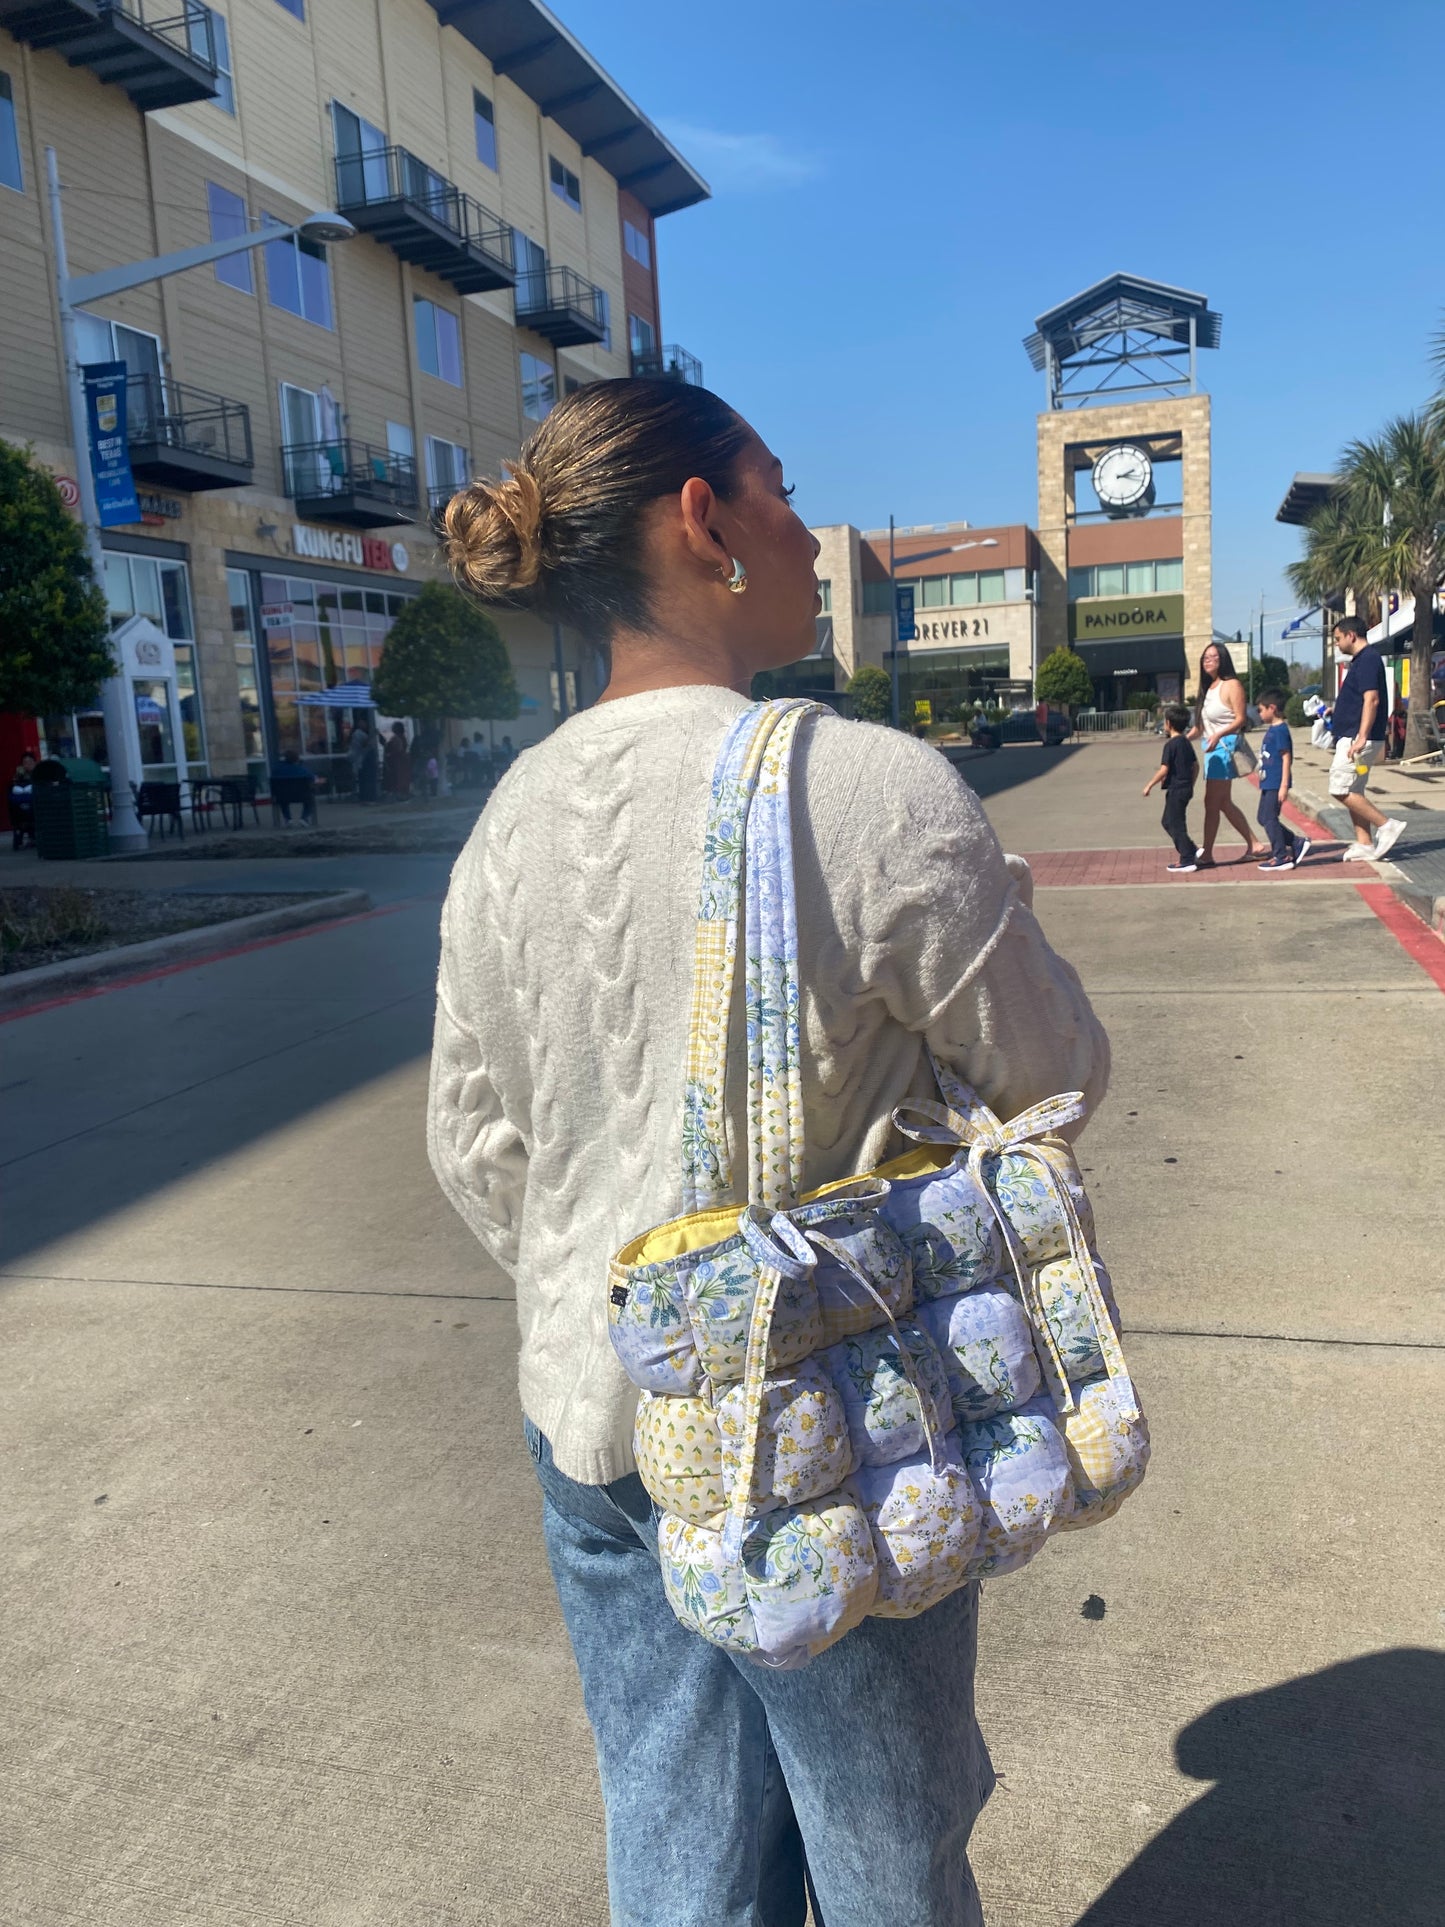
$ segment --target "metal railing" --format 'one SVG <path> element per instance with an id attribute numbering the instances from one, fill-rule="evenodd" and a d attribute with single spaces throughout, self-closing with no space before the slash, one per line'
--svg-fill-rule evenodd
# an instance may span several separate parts
<path id="1" fill-rule="evenodd" d="M 328 441 L 285 445 L 282 450 L 285 492 L 293 500 L 320 500 L 326 497 L 351 496 L 403 510 L 414 510 L 419 502 L 414 458 L 345 437 Z"/>
<path id="2" fill-rule="evenodd" d="M 1081 733 L 1149 733 L 1156 728 L 1155 714 L 1149 710 L 1136 709 L 1115 711 L 1090 711 L 1076 712 L 1073 719 L 1075 730 Z"/>
<path id="3" fill-rule="evenodd" d="M 250 468 L 254 463 L 249 411 L 245 404 L 181 385 L 157 373 L 131 375 L 127 381 L 127 430 L 131 445 L 151 444 L 210 457 Z"/>
<path id="4" fill-rule="evenodd" d="M 150 35 L 186 55 L 216 75 L 219 71 L 212 14 L 208 6 L 187 4 L 179 15 L 158 16 L 160 9 L 146 0 L 100 0 L 99 12 L 126 18 Z M 173 5 L 175 0 L 165 0 L 165 5 Z"/>
<path id="5" fill-rule="evenodd" d="M 468 485 L 463 480 L 430 484 L 427 490 L 427 501 L 430 520 L 438 523 L 445 509 L 453 497 Z"/>
<path id="6" fill-rule="evenodd" d="M 646 351 L 633 351 L 631 357 L 631 372 L 635 378 L 669 378 L 700 387 L 703 383 L 703 370 L 699 359 L 679 346 L 670 345 Z"/>
<path id="7" fill-rule="evenodd" d="M 350 214 L 361 210 L 413 207 L 449 231 L 459 246 L 476 249 L 515 274 L 515 254 L 513 230 L 496 215 L 401 146 L 393 145 L 361 153 L 336 156 L 337 210 Z"/>
<path id="8" fill-rule="evenodd" d="M 578 316 L 601 332 L 605 326 L 602 310 L 601 291 L 570 267 L 550 267 L 544 270 L 523 272 L 516 283 L 516 314 L 519 321 L 535 316 L 563 312 Z"/>

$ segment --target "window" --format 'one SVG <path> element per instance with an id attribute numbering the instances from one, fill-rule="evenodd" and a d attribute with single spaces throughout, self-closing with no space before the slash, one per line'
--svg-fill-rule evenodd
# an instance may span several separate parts
<path id="1" fill-rule="evenodd" d="M 415 451 L 413 430 L 409 424 L 401 424 L 388 421 L 386 426 L 387 451 L 392 455 L 410 461 L 414 461 Z"/>
<path id="2" fill-rule="evenodd" d="M 1068 593 L 1070 598 L 1141 596 L 1182 592 L 1182 559 L 1167 559 L 1148 562 L 1070 568 L 1068 576 Z"/>
<path id="3" fill-rule="evenodd" d="M 513 228 L 517 277 L 517 303 L 522 310 L 545 307 L 546 291 L 547 257 L 544 249 L 521 231 Z"/>
<path id="4" fill-rule="evenodd" d="M 980 572 L 978 579 L 978 599 L 980 603 L 1003 602 L 1006 598 L 1006 580 L 1004 571 Z"/>
<path id="5" fill-rule="evenodd" d="M 568 375 L 563 378 L 563 388 L 564 396 L 569 396 L 577 392 L 584 383 L 577 377 Z"/>
<path id="6" fill-rule="evenodd" d="M 612 347 L 612 336 L 610 314 L 610 296 L 607 290 L 597 288 L 598 315 L 603 328 L 603 338 L 601 344 L 604 350 L 610 351 Z"/>
<path id="7" fill-rule="evenodd" d="M 281 7 L 298 20 L 305 21 L 305 0 L 277 0 Z"/>
<path id="8" fill-rule="evenodd" d="M 818 584 L 822 613 L 827 614 L 831 613 L 832 608 L 831 595 L 831 581 L 827 579 L 820 579 Z"/>
<path id="9" fill-rule="evenodd" d="M 457 316 L 423 297 L 413 296 L 418 362 L 424 372 L 458 386 L 462 385 L 462 371 L 459 322 Z"/>
<path id="10" fill-rule="evenodd" d="M 335 147 L 338 163 L 338 190 L 341 203 L 385 201 L 391 197 L 386 149 L 388 145 L 386 134 L 337 101 L 331 105 Z"/>
<path id="11" fill-rule="evenodd" d="M 886 580 L 881 582 L 873 581 L 865 581 L 862 586 L 862 610 L 865 615 L 889 615 L 892 608 L 891 585 Z"/>
<path id="12" fill-rule="evenodd" d="M 540 421 L 549 414 L 556 401 L 556 383 L 555 372 L 551 364 L 523 351 L 520 355 L 522 402 L 523 415 L 530 420 Z"/>
<path id="13" fill-rule="evenodd" d="M 162 404 L 163 347 L 157 336 L 80 311 L 76 315 L 78 352 L 81 363 L 123 361 L 127 370 L 127 410 L 129 435 L 138 440 L 145 436 Z"/>
<path id="14" fill-rule="evenodd" d="M 651 322 L 629 313 L 629 346 L 632 357 L 637 361 L 653 357 L 656 349 L 656 331 Z"/>
<path id="15" fill-rule="evenodd" d="M 334 326 L 329 271 L 324 247 L 303 237 L 292 235 L 264 245 L 268 297 L 271 304 L 328 330 Z M 263 225 L 282 225 L 275 216 L 263 215 Z"/>
<path id="16" fill-rule="evenodd" d="M 634 225 L 630 220 L 624 220 L 623 228 L 625 252 L 644 268 L 650 269 L 652 264 L 651 240 L 648 233 Z"/>
<path id="17" fill-rule="evenodd" d="M 473 112 L 477 159 L 495 172 L 498 168 L 498 156 L 493 101 L 474 88 L 473 93 Z"/>
<path id="18" fill-rule="evenodd" d="M 104 586 L 113 630 L 137 613 L 148 617 L 173 640 L 191 641 L 193 634 L 186 569 L 184 563 L 157 560 L 146 556 L 106 553 Z"/>
<path id="19" fill-rule="evenodd" d="M 437 508 L 445 504 L 456 490 L 465 487 L 469 480 L 470 459 L 467 449 L 442 438 L 429 436 L 425 440 L 428 496 L 432 507 Z"/>
<path id="20" fill-rule="evenodd" d="M 925 608 L 947 606 L 949 601 L 950 579 L 945 576 L 918 579 L 916 586 L 918 591 L 917 600 L 918 606 Z"/>
<path id="21" fill-rule="evenodd" d="M 953 606 L 968 606 L 976 604 L 979 598 L 979 584 L 977 574 L 955 574 L 951 578 L 951 601 Z"/>
<path id="22" fill-rule="evenodd" d="M 206 182 L 211 239 L 218 240 L 234 238 L 249 232 L 249 222 L 245 202 L 241 196 L 213 182 Z M 254 277 L 251 251 L 243 251 L 214 263 L 216 278 L 224 284 L 249 295 L 254 294 Z"/>
<path id="23" fill-rule="evenodd" d="M 11 77 L 0 71 L 0 184 L 17 191 L 23 191 L 18 132 Z"/>
<path id="24" fill-rule="evenodd" d="M 549 175 L 552 193 L 576 211 L 581 212 L 581 190 L 579 177 L 554 156 L 549 156 Z"/>
<path id="25" fill-rule="evenodd" d="M 224 16 L 200 0 L 188 0 L 186 19 L 188 45 L 192 54 L 207 62 L 214 61 L 218 76 L 217 92 L 213 103 L 232 116 L 236 111 L 227 22 Z"/>

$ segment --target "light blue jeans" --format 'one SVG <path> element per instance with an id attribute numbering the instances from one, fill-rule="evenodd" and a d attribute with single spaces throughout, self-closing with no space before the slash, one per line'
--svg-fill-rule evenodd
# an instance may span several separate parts
<path id="1" fill-rule="evenodd" d="M 776 1673 L 733 1658 L 679 1626 L 666 1601 L 657 1560 L 654 1510 L 636 1474 L 604 1486 L 579 1485 L 555 1469 L 548 1440 L 528 1422 L 525 1435 L 543 1488 L 546 1545 L 593 1727 L 606 1813 L 608 1878 L 613 1927 L 804 1927 L 807 1878 L 819 1927 L 981 1927 L 980 1901 L 967 1858 L 969 1833 L 995 1781 L 972 1701 L 979 1588 L 971 1584 L 914 1621 L 871 1618 L 798 1672 Z"/>

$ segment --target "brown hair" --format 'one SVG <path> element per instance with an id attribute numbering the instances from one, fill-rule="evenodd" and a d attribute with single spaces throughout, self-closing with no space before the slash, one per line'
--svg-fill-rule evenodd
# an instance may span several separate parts
<path id="1" fill-rule="evenodd" d="M 747 425 L 724 401 L 706 389 L 667 379 L 619 379 L 588 383 L 560 402 L 528 438 L 504 480 L 478 480 L 451 498 L 444 515 L 444 552 L 458 585 L 484 603 L 531 608 L 605 642 L 619 624 L 647 629 L 653 616 L 641 550 L 642 512 L 651 502 L 679 492 L 690 477 L 702 478 L 725 501 L 732 493 L 734 464 L 751 436 Z"/>

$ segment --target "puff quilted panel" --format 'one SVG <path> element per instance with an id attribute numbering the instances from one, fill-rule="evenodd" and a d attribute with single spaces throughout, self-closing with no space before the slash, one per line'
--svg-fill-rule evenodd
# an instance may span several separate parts
<path id="1" fill-rule="evenodd" d="M 717 1384 L 736 1382 L 743 1376 L 749 1327 L 758 1287 L 759 1266 L 740 1236 L 717 1246 L 695 1260 L 677 1261 L 703 1371 Z M 802 1360 L 823 1342 L 817 1294 L 811 1277 L 782 1276 L 768 1350 L 768 1369 L 776 1371 Z"/>
<path id="2" fill-rule="evenodd" d="M 979 1183 L 962 1163 L 921 1179 L 896 1181 L 881 1213 L 901 1237 L 912 1259 L 915 1303 L 968 1290 L 999 1275 L 1005 1263 L 995 1216 Z"/>
<path id="3" fill-rule="evenodd" d="M 1150 1445 L 1146 1419 L 1133 1406 L 1132 1388 L 1123 1382 L 1100 1376 L 1077 1388 L 1077 1410 L 1061 1420 L 1075 1491 L 1075 1510 L 1067 1524 L 1075 1528 L 1093 1524 L 1112 1516 L 1141 1481 L 1148 1464 Z"/>
<path id="4" fill-rule="evenodd" d="M 879 1464 L 918 1454 L 926 1448 L 924 1403 L 929 1424 L 940 1434 L 952 1427 L 953 1415 L 944 1365 L 930 1337 L 916 1324 L 905 1322 L 898 1327 L 898 1336 L 887 1326 L 849 1338 L 823 1352 L 821 1358 L 841 1398 L 856 1463 Z M 899 1339 L 907 1350 L 917 1391 L 903 1365 Z"/>
<path id="5" fill-rule="evenodd" d="M 769 1514 L 753 1527 L 746 1542 L 743 1565 L 745 1587 L 760 1650 L 787 1663 L 802 1663 L 809 1653 L 830 1644 L 866 1616 L 876 1596 L 878 1575 L 871 1531 L 859 1504 L 847 1486 L 811 1505 Z"/>
<path id="6" fill-rule="evenodd" d="M 748 1510 L 759 1513 L 813 1499 L 836 1490 L 853 1466 L 844 1406 L 828 1374 L 817 1359 L 763 1380 L 761 1412 L 754 1477 L 754 1494 Z M 745 1399 L 742 1385 L 729 1387 L 718 1399 L 716 1417 L 723 1485 L 729 1501 L 735 1487 L 745 1435 Z"/>
<path id="7" fill-rule="evenodd" d="M 664 1513 L 659 1521 L 659 1556 L 665 1593 L 679 1623 L 716 1645 L 740 1654 L 756 1654 L 758 1639 L 740 1566 L 723 1556 L 719 1532 Z"/>
<path id="8" fill-rule="evenodd" d="M 1016 1297 L 1000 1285 L 986 1285 L 964 1294 L 919 1306 L 918 1319 L 931 1336 L 944 1362 L 954 1414 L 961 1423 L 987 1418 L 1002 1410 L 1016 1409 L 1037 1394 L 1042 1380 L 1028 1321 Z"/>
<path id="9" fill-rule="evenodd" d="M 718 1525 L 726 1503 L 722 1446 L 717 1418 L 709 1401 L 702 1397 L 667 1397 L 643 1393 L 639 1401 L 633 1440 L 638 1473 L 649 1496 L 662 1509 L 695 1524 Z"/>
<path id="10" fill-rule="evenodd" d="M 1071 1381 L 1086 1380 L 1104 1370 L 1097 1327 L 1090 1308 L 1079 1263 L 1070 1256 L 1049 1262 L 1038 1269 L 1036 1280 L 1045 1314 Z M 1119 1321 L 1109 1273 L 1095 1255 L 1094 1265 L 1105 1303 L 1117 1332 Z"/>
<path id="11" fill-rule="evenodd" d="M 882 1319 L 879 1297 L 896 1319 L 909 1311 L 913 1303 L 912 1275 L 908 1255 L 900 1238 L 876 1212 L 868 1211 L 829 1221 L 817 1229 L 846 1254 L 851 1264 L 868 1277 L 874 1292 L 867 1291 L 855 1276 L 826 1249 L 819 1250 L 815 1277 L 822 1325 L 821 1345 L 831 1345 L 848 1335 L 874 1328 Z"/>
<path id="12" fill-rule="evenodd" d="M 871 1612 L 881 1617 L 913 1617 L 939 1602 L 969 1578 L 981 1522 L 981 1503 L 958 1453 L 956 1438 L 949 1438 L 943 1467 L 935 1473 L 927 1456 L 860 1468 L 852 1479 L 872 1531 L 878 1568 L 878 1592 Z"/>
<path id="13" fill-rule="evenodd" d="M 1073 1510 L 1073 1494 L 1068 1455 L 1054 1420 L 1054 1405 L 1046 1398 L 1038 1398 L 1016 1412 L 1002 1413 L 960 1428 L 961 1454 L 983 1504 L 976 1568 L 982 1577 L 994 1576 L 1013 1570 L 1033 1556 L 1047 1537 Z"/>

